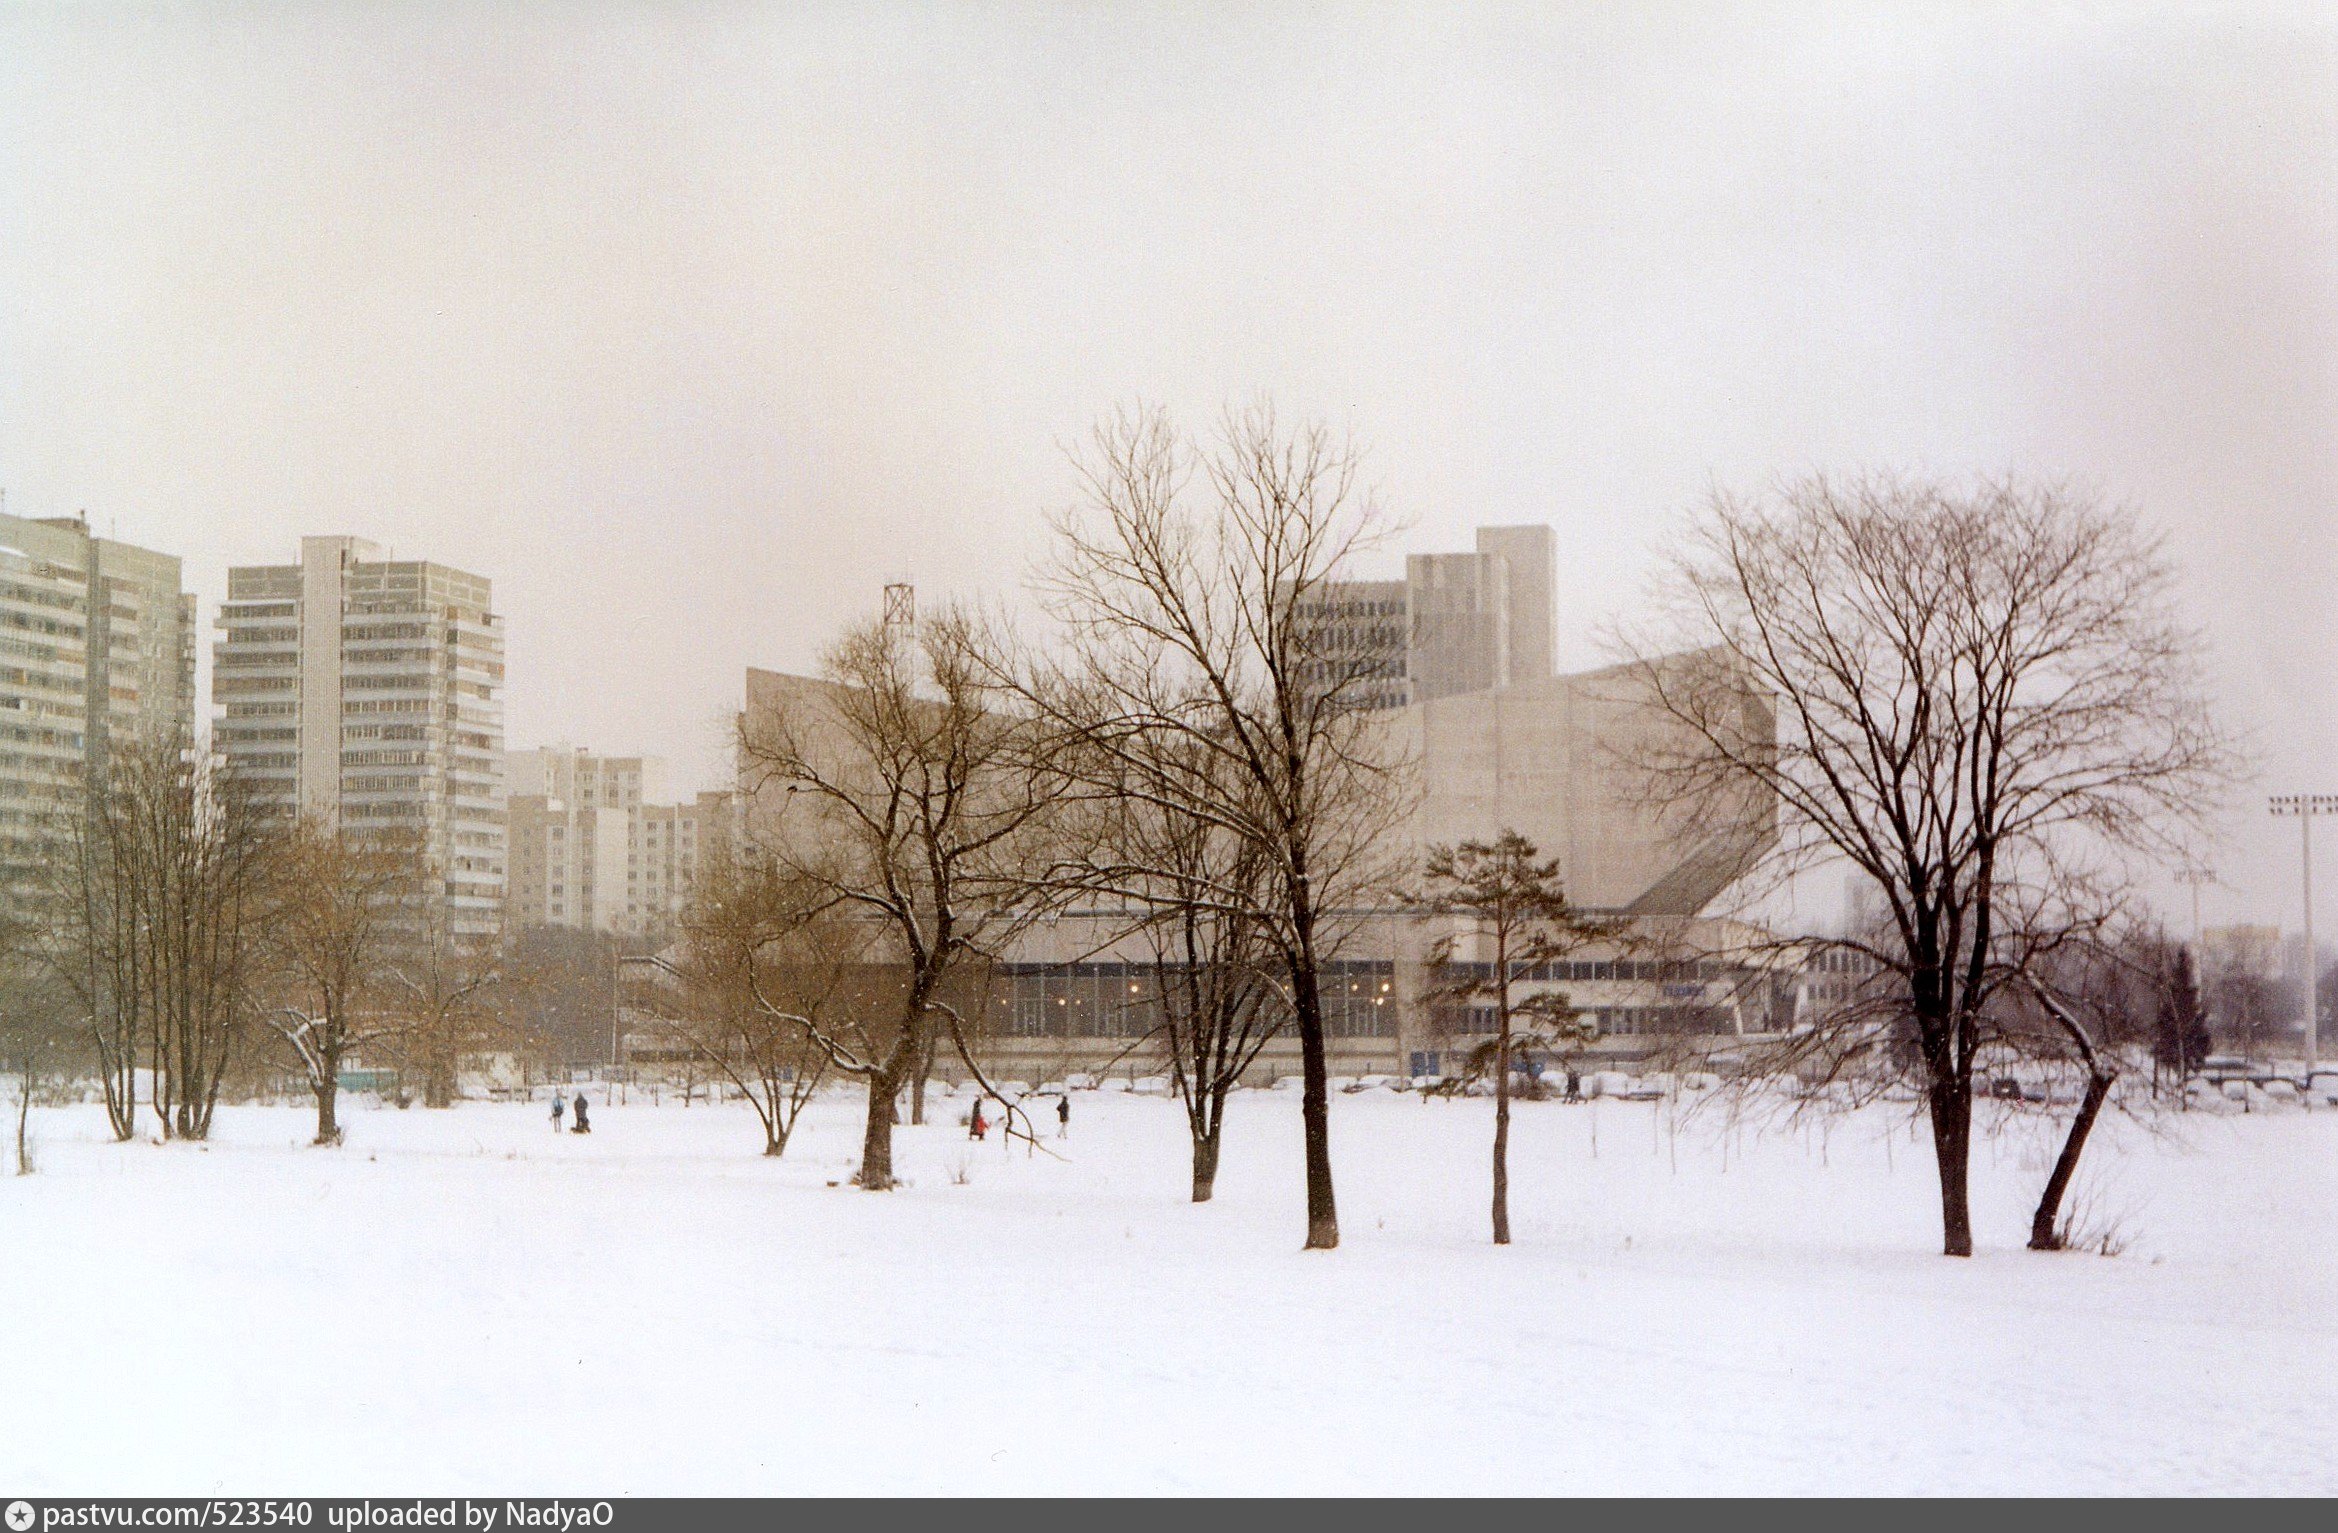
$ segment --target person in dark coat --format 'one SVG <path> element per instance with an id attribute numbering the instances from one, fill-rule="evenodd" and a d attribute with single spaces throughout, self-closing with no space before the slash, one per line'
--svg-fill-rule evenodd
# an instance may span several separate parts
<path id="1" fill-rule="evenodd" d="M 586 1094 L 580 1091 L 574 1099 L 574 1122 L 572 1132 L 578 1134 L 589 1134 L 591 1130 L 588 1114 L 588 1104 Z"/>
<path id="2" fill-rule="evenodd" d="M 1068 1126 L 1071 1113 L 1068 1094 L 1059 1098 L 1057 1113 L 1059 1124 L 1059 1139 L 1068 1139 Z"/>

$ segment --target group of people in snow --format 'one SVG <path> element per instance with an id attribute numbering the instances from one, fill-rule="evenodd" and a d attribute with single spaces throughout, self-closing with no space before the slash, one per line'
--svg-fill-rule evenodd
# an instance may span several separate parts
<path id="1" fill-rule="evenodd" d="M 970 1138 L 979 1141 L 985 1140 L 991 1123 L 983 1111 L 988 1098 L 977 1098 L 966 1120 Z M 1056 1112 L 1058 1119 L 1058 1139 L 1068 1139 L 1068 1128 L 1071 1112 L 1069 1098 L 1067 1094 L 1058 1097 Z"/>
<path id="2" fill-rule="evenodd" d="M 572 1104 L 565 1094 L 556 1091 L 550 1103 L 551 1124 L 556 1133 L 561 1131 L 564 1119 L 573 1104 L 573 1122 L 568 1131 L 578 1134 L 590 1134 L 589 1105 L 587 1095 L 581 1090 L 575 1094 Z M 970 1137 L 978 1141 L 985 1140 L 992 1125 L 984 1110 L 988 1098 L 977 1098 L 966 1120 Z M 1058 1139 L 1067 1139 L 1071 1114 L 1069 1098 L 1067 1093 L 1057 1098 Z"/>

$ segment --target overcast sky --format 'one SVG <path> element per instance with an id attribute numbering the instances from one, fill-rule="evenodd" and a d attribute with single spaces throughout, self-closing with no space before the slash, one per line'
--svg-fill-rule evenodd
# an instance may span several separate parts
<path id="1" fill-rule="evenodd" d="M 1354 430 L 1413 547 L 1463 547 L 1475 523 L 1547 520 L 1559 530 L 1562 663 L 1594 663 L 1594 624 L 1631 601 L 1657 533 L 1704 492 L 1819 467 L 2076 474 L 2168 532 L 2232 716 L 2265 750 L 2207 919 L 2296 919 L 2294 832 L 2266 821 L 2262 790 L 2338 786 L 2338 15 L 2326 6 L 1375 7 L 1371 6 L 74 5 L 0 9 L 0 486 L 18 515 L 88 512 L 101 531 L 184 555 L 208 613 L 230 563 L 290 560 L 301 533 L 350 532 L 489 575 L 510 628 L 509 741 L 666 753 L 689 785 L 713 785 L 718 725 L 750 664 L 799 669 L 892 578 L 934 594 L 1011 590 L 1069 484 L 1058 449 L 1114 403 L 1145 396 L 1198 421 L 1256 391 Z"/>

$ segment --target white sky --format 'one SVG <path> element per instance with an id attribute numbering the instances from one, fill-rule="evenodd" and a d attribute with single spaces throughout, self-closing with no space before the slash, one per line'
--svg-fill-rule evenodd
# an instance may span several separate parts
<path id="1" fill-rule="evenodd" d="M 2259 735 L 2270 789 L 2338 789 L 2338 14 L 2323 6 L 1427 6 L 81 5 L 0 9 L 0 484 L 19 515 L 69 514 L 184 556 L 207 605 L 230 563 L 289 560 L 301 533 L 348 531 L 490 575 L 511 630 L 508 740 L 666 753 L 687 785 L 710 783 L 746 664 L 799 668 L 894 577 L 934 594 L 1011 590 L 1068 484 L 1057 446 L 1140 394 L 1199 420 L 1256 390 L 1354 429 L 1416 547 L 1462 547 L 1476 522 L 1547 520 L 1560 530 L 1562 662 L 1591 664 L 1594 622 L 1632 600 L 1653 534 L 1706 490 L 1814 468 L 2023 469 L 2084 477 L 2169 531 L 2234 719 Z M 2296 918 L 2294 829 L 2269 823 L 2253 790 L 2206 919 Z"/>

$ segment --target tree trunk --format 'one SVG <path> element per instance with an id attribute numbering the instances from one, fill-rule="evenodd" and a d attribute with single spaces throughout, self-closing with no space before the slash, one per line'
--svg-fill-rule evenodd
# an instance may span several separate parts
<path id="1" fill-rule="evenodd" d="M 913 1084 L 911 1104 L 911 1125 L 922 1126 L 926 1121 L 926 1105 L 928 1081 L 931 1075 L 939 1038 L 929 1036 L 918 1057 L 916 1078 Z"/>
<path id="2" fill-rule="evenodd" d="M 854 1181 L 865 1190 L 876 1191 L 889 1190 L 893 1187 L 892 1131 L 896 1114 L 895 1105 L 900 1083 L 889 1072 L 870 1077 L 862 1162 Z"/>
<path id="3" fill-rule="evenodd" d="M 1928 1092 L 1929 1106 L 1941 1193 L 1944 1255 L 1969 1258 L 1972 1252 L 1968 1181 L 1972 1102 L 1969 1082 L 1950 1081 L 1933 1083 Z"/>
<path id="4" fill-rule="evenodd" d="M 2058 1227 L 2060 1208 L 2095 1120 L 2111 1086 L 2111 1078 L 2099 1074 L 2091 1077 L 2084 1097 L 2033 1216 L 2029 1248 L 2038 1251 L 2061 1250 L 2064 1242 Z"/>
<path id="5" fill-rule="evenodd" d="M 1295 974 L 1295 1010 L 1300 1036 L 1303 1072 L 1302 1106 L 1308 1223 L 1304 1249 L 1335 1249 L 1339 1235 L 1328 1141 L 1328 1067 L 1316 975 L 1309 964 L 1307 973 Z"/>
<path id="6" fill-rule="evenodd" d="M 1507 1147 L 1510 1127 L 1509 1036 L 1506 1028 L 1499 1037 L 1496 1064 L 1496 1118 L 1492 1165 L 1493 1179 L 1492 1208 L 1493 1242 L 1499 1246 L 1511 1243 L 1508 1203 Z"/>
<path id="7" fill-rule="evenodd" d="M 453 1056 L 434 1051 L 428 1059 L 424 1091 L 425 1105 L 429 1108 L 450 1108 L 455 1095 L 455 1069 Z"/>
<path id="8" fill-rule="evenodd" d="M 312 1093 L 316 1101 L 318 1125 L 316 1136 L 312 1143 L 320 1146 L 341 1144 L 342 1132 L 337 1120 L 338 1075 L 342 1056 L 341 1046 L 326 1046 L 318 1050 L 319 1065 L 312 1075 Z"/>
<path id="9" fill-rule="evenodd" d="M 1214 1183 L 1219 1161 L 1222 1127 L 1217 1125 L 1194 1139 L 1192 1147 L 1192 1202 L 1199 1203 L 1211 1201 L 1214 1193 Z"/>
<path id="10" fill-rule="evenodd" d="M 35 1077 L 33 1065 L 29 1057 L 21 1063 L 19 1074 L 20 1094 L 18 1121 L 16 1127 L 16 1145 L 17 1175 L 30 1175 L 33 1168 L 29 1149 L 28 1128 L 29 1110 L 34 1089 Z"/>
<path id="11" fill-rule="evenodd" d="M 312 1088 L 317 1108 L 317 1132 L 313 1143 L 318 1146 L 337 1145 L 342 1141 L 342 1132 L 337 1122 L 337 1076 L 327 1072 Z"/>

